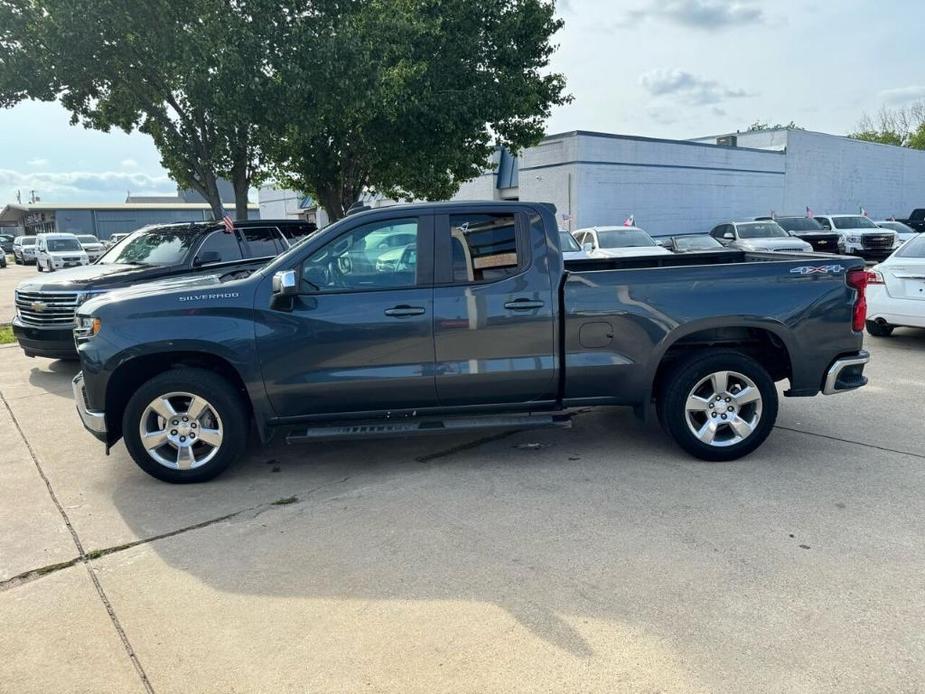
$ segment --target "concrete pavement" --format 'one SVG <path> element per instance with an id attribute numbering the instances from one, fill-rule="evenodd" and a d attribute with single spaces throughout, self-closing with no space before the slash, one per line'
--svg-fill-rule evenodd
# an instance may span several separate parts
<path id="1" fill-rule="evenodd" d="M 14 301 L 14 290 L 20 281 L 34 276 L 37 272 L 35 265 L 23 266 L 18 266 L 13 263 L 12 255 L 8 255 L 8 266 L 0 271 L 0 324 L 10 322 L 15 314 Z"/>
<path id="2" fill-rule="evenodd" d="M 707 464 L 687 458 L 655 426 L 638 424 L 626 410 L 582 413 L 571 430 L 259 449 L 213 483 L 189 487 L 165 486 L 136 469 L 120 443 L 108 458 L 77 421 L 67 383 L 77 366 L 23 357 L 18 348 L 0 348 L 0 550 L 0 691 L 468 691 L 919 691 L 925 681 L 925 430 L 920 402 L 925 380 L 925 331 L 898 330 L 891 340 L 870 339 L 872 386 L 849 396 L 783 401 L 779 428 L 758 453 L 734 464 Z"/>

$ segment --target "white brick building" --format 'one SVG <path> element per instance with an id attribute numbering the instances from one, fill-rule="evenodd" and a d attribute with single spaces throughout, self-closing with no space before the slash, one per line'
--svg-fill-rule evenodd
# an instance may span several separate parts
<path id="1" fill-rule="evenodd" d="M 597 225 L 621 224 L 626 217 L 634 214 L 637 224 L 657 235 L 704 231 L 723 221 L 771 214 L 803 214 L 807 206 L 817 213 L 856 213 L 862 205 L 872 217 L 905 216 L 915 207 L 925 207 L 925 152 L 858 141 L 848 138 L 806 131 L 782 129 L 735 135 L 737 146 L 717 146 L 717 137 L 678 141 L 578 131 L 549 136 L 516 158 L 499 151 L 483 175 L 461 186 L 457 199 L 515 199 L 554 203 L 562 216 L 562 227 L 573 229 Z M 262 217 L 274 216 L 263 210 L 264 196 L 261 190 Z"/>

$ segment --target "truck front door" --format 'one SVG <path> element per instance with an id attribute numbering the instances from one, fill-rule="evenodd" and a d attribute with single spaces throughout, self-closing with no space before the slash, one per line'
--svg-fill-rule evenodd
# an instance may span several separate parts
<path id="1" fill-rule="evenodd" d="M 525 212 L 512 212 L 510 207 L 493 212 L 481 208 L 478 212 L 436 216 L 434 323 L 437 398 L 442 406 L 484 405 L 555 401 L 557 381 L 555 298 L 559 278 L 558 265 L 549 262 L 547 243 L 541 217 L 530 218 Z"/>
<path id="2" fill-rule="evenodd" d="M 391 217 L 349 227 L 305 258 L 296 269 L 302 287 L 290 306 L 260 311 L 264 324 L 257 329 L 258 354 L 268 395 L 276 413 L 282 417 L 421 408 L 435 405 L 433 330 L 433 239 L 432 216 Z"/>

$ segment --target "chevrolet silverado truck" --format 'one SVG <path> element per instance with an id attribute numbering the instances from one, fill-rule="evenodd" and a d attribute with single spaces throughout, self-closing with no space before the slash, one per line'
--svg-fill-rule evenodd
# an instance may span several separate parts
<path id="1" fill-rule="evenodd" d="M 15 315 L 12 323 L 13 331 L 26 356 L 60 359 L 77 359 L 73 335 L 75 310 L 83 301 L 115 289 L 152 281 L 193 274 L 236 276 L 259 267 L 286 250 L 311 228 L 308 223 L 290 220 L 236 221 L 233 233 L 228 233 L 221 222 L 188 223 L 148 226 L 131 233 L 122 241 L 108 250 L 92 264 L 22 281 L 14 292 Z M 79 248 L 78 236 L 72 241 Z"/>
<path id="2" fill-rule="evenodd" d="M 282 434 L 291 442 L 568 425 L 572 408 L 600 405 L 632 406 L 644 418 L 654 411 L 665 429 L 689 454 L 710 461 L 734 460 L 755 450 L 771 432 L 779 409 L 776 382 L 787 381 L 785 396 L 802 397 L 846 392 L 867 384 L 862 371 L 870 356 L 862 350 L 866 275 L 860 258 L 731 250 L 693 254 L 563 261 L 553 206 L 544 204 L 452 202 L 394 206 L 351 215 L 321 231 L 246 278 L 223 281 L 214 276 L 176 286 L 143 285 L 91 299 L 78 308 L 75 334 L 82 370 L 72 382 L 76 405 L 84 426 L 109 448 L 122 438 L 132 459 L 147 473 L 171 483 L 212 479 L 243 453 L 252 424 L 262 442 Z"/>

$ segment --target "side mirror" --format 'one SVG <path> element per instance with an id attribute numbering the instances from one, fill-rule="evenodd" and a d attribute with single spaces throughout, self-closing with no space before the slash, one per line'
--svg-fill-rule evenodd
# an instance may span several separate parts
<path id="1" fill-rule="evenodd" d="M 656 246 L 664 248 L 666 246 L 665 242 L 659 239 L 654 239 Z"/>
<path id="2" fill-rule="evenodd" d="M 588 242 L 581 244 L 581 248 L 583 252 L 589 253 L 594 250 L 593 249 L 593 244 L 589 242 Z"/>
<path id="3" fill-rule="evenodd" d="M 287 270 L 285 271 L 280 271 L 274 274 L 272 280 L 272 291 L 275 297 L 291 297 L 298 294 L 298 288 L 297 275 L 295 270 Z"/>
<path id="4" fill-rule="evenodd" d="M 725 240 L 729 241 L 733 241 L 735 240 L 735 236 L 733 232 L 732 232 L 726 231 L 728 232 L 724 232 L 722 238 Z"/>
<path id="5" fill-rule="evenodd" d="M 216 251 L 206 251 L 195 257 L 193 264 L 196 268 L 207 264 L 219 262 L 221 261 L 221 255 Z"/>

